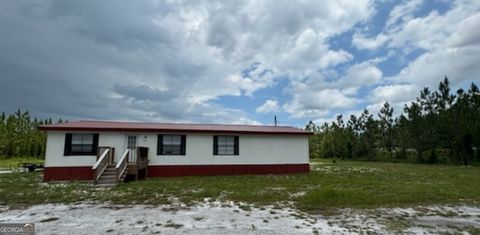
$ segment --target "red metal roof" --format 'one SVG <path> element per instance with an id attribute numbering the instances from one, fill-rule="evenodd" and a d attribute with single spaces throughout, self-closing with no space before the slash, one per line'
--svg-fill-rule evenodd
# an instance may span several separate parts
<path id="1" fill-rule="evenodd" d="M 168 123 L 155 123 L 133 122 L 94 121 L 71 121 L 65 123 L 45 125 L 38 126 L 40 130 L 49 131 L 112 131 L 135 132 L 166 132 L 197 133 L 225 133 L 248 134 L 300 135 L 310 135 L 314 133 L 290 126 L 271 126 L 249 125 L 236 125 L 214 124 L 190 124 Z"/>

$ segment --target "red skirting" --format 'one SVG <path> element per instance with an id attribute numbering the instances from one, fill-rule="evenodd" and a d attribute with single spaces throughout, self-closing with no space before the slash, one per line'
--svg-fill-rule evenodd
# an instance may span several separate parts
<path id="1" fill-rule="evenodd" d="M 259 174 L 281 174 L 304 173 L 308 173 L 310 168 L 308 164 L 263 164 L 261 165 L 164 165 L 148 166 L 148 177 L 162 177 L 185 176 L 195 176 L 218 175 L 236 175 Z"/>
<path id="2" fill-rule="evenodd" d="M 44 181 L 65 180 L 93 180 L 93 175 L 94 173 L 91 166 L 82 166 L 80 167 L 45 167 L 44 172 Z"/>

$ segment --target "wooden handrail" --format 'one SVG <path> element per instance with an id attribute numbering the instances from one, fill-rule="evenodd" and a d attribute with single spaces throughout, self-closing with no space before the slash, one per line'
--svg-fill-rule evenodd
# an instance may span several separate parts
<path id="1" fill-rule="evenodd" d="M 102 154 L 92 168 L 93 171 L 94 169 L 95 176 L 94 174 L 94 179 L 95 183 L 96 183 L 104 171 L 107 167 L 111 159 L 110 158 L 111 154 L 109 154 L 110 152 L 110 148 L 107 148 Z"/>
<path id="2" fill-rule="evenodd" d="M 127 167 L 128 159 L 130 154 L 130 150 L 128 149 L 126 149 L 121 158 L 119 162 L 117 163 L 116 168 L 116 181 L 119 181 L 122 176 L 124 173 Z"/>
<path id="3" fill-rule="evenodd" d="M 98 146 L 97 149 L 97 156 L 96 160 L 98 161 L 100 158 L 102 154 L 105 150 L 110 149 L 110 147 L 106 146 Z"/>

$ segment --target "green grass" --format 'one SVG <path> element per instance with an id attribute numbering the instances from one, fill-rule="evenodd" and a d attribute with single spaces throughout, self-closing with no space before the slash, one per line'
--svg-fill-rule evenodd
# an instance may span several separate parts
<path id="1" fill-rule="evenodd" d="M 465 167 L 449 165 L 429 165 L 351 161 L 337 161 L 334 165 L 330 159 L 312 163 L 312 171 L 308 174 L 284 175 L 223 176 L 199 177 L 154 178 L 135 182 L 124 183 L 112 189 L 96 190 L 83 183 L 74 182 L 66 184 L 42 183 L 41 173 L 22 173 L 0 174 L 0 204 L 16 207 L 45 203 L 72 203 L 84 201 L 109 202 L 119 204 L 171 204 L 174 197 L 188 204 L 200 202 L 207 198 L 224 201 L 230 200 L 252 204 L 259 207 L 269 205 L 280 208 L 291 201 L 297 208 L 307 211 L 327 211 L 342 208 L 365 208 L 460 203 L 477 204 L 480 200 L 480 167 Z"/>
<path id="2" fill-rule="evenodd" d="M 18 164 L 21 163 L 25 162 L 39 164 L 45 161 L 43 160 L 45 159 L 41 159 L 33 157 L 16 157 L 12 158 L 1 158 L 0 161 L 0 168 L 9 169 L 14 169 L 18 168 Z"/>

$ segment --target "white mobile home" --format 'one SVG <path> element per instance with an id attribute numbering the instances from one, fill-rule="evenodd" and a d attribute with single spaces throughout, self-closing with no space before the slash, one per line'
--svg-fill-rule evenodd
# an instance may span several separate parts
<path id="1" fill-rule="evenodd" d="M 190 124 L 141 123 L 127 122 L 86 121 L 75 121 L 65 123 L 39 126 L 39 129 L 48 132 L 44 177 L 44 181 L 57 180 L 98 180 L 110 169 L 115 178 L 119 180 L 127 174 L 142 175 L 146 177 L 200 175 L 255 174 L 270 174 L 303 173 L 309 172 L 309 158 L 308 137 L 312 133 L 293 127 L 277 126 Z"/>

